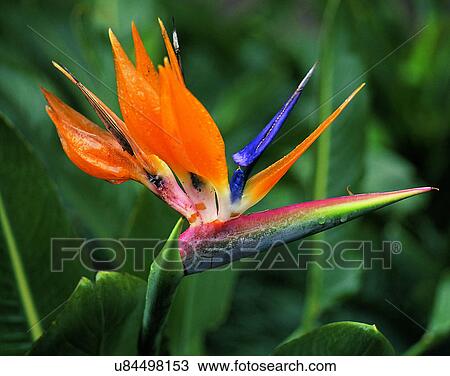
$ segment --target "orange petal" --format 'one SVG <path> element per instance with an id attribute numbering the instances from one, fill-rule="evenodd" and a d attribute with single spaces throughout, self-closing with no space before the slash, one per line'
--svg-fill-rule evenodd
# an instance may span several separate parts
<path id="1" fill-rule="evenodd" d="M 175 172 L 188 195 L 197 207 L 199 211 L 203 221 L 211 221 L 217 218 L 217 212 L 215 200 L 215 193 L 210 184 L 201 177 L 198 176 L 199 173 L 191 160 L 183 138 L 180 135 L 177 114 L 177 109 L 173 102 L 173 91 L 170 84 L 169 73 L 171 69 L 167 58 L 165 58 L 165 67 L 160 67 L 161 101 L 161 116 L 163 127 L 177 133 L 181 143 L 174 152 L 176 160 L 171 166 Z"/>
<path id="2" fill-rule="evenodd" d="M 145 154 L 155 154 L 171 166 L 175 157 L 172 152 L 180 142 L 176 133 L 172 133 L 170 129 L 164 129 L 161 124 L 160 113 L 160 101 L 159 94 L 153 90 L 151 86 L 141 73 L 139 73 L 128 58 L 114 34 L 110 31 L 110 37 L 114 55 L 119 103 L 130 136 L 139 146 Z M 172 147 L 167 145 L 176 145 Z"/>
<path id="3" fill-rule="evenodd" d="M 174 119 L 177 125 L 180 136 L 188 156 L 195 168 L 194 172 L 198 175 L 204 177 L 209 181 L 218 189 L 224 186 L 228 186 L 228 174 L 225 155 L 225 146 L 220 132 L 211 116 L 205 108 L 192 94 L 186 87 L 177 80 L 172 70 L 165 68 L 171 87 L 172 105 L 174 109 Z"/>
<path id="4" fill-rule="evenodd" d="M 177 57 L 175 53 L 174 49 L 162 20 L 158 18 L 163 38 L 166 48 L 170 61 L 172 67 L 174 71 L 176 76 L 180 83 L 184 83 L 184 81 L 180 66 L 179 65 Z"/>
<path id="5" fill-rule="evenodd" d="M 137 180 L 141 179 L 143 171 L 134 158 L 129 154 L 123 150 L 121 146 L 111 134 L 97 126 L 82 115 L 68 106 L 52 94 L 44 89 L 42 90 L 49 105 L 47 111 L 57 129 L 64 150 L 71 161 L 78 167 L 89 175 L 115 183 L 120 183 L 130 179 Z"/>
<path id="6" fill-rule="evenodd" d="M 137 71 L 141 73 L 147 80 L 153 88 L 155 92 L 159 92 L 159 83 L 158 74 L 147 52 L 134 22 L 132 22 L 132 33 L 135 50 L 136 66 Z"/>
<path id="7" fill-rule="evenodd" d="M 78 87 L 94 110 L 106 128 L 116 139 L 125 151 L 132 155 L 134 152 L 129 140 L 127 136 L 126 137 L 127 131 L 126 124 L 111 110 L 94 94 L 88 89 L 71 73 L 65 68 L 53 60 L 52 64 L 74 84 Z"/>
<path id="8" fill-rule="evenodd" d="M 238 212 L 242 212 L 254 205 L 262 199 L 284 175 L 288 170 L 297 160 L 329 126 L 340 114 L 350 102 L 357 93 L 366 85 L 363 83 L 324 121 L 301 143 L 287 155 L 270 166 L 249 179 L 244 190 L 242 202 Z"/>
<path id="9" fill-rule="evenodd" d="M 180 131 L 180 125 L 178 122 L 177 112 L 178 110 L 174 102 L 174 94 L 171 86 L 169 77 L 171 70 L 166 57 L 165 61 L 166 67 L 160 67 L 160 79 L 161 121 L 165 131 L 175 136 L 180 143 L 174 144 L 170 139 L 166 140 L 168 148 L 171 148 L 171 163 L 169 163 L 178 176 L 185 174 L 185 172 L 192 172 L 198 174 L 197 170 L 191 161 L 186 148 L 185 141 L 182 137 Z"/>
<path id="10" fill-rule="evenodd" d="M 161 97 L 161 110 L 164 127 L 168 122 L 168 116 L 177 129 L 183 146 L 183 152 L 193 166 L 188 171 L 193 172 L 206 182 L 212 184 L 218 196 L 219 208 L 219 218 L 224 219 L 228 217 L 229 201 L 229 195 L 228 174 L 225 155 L 225 146 L 221 135 L 214 121 L 203 106 L 176 77 L 167 62 L 165 67 L 160 67 Z M 166 91 L 168 100 L 164 100 Z"/>

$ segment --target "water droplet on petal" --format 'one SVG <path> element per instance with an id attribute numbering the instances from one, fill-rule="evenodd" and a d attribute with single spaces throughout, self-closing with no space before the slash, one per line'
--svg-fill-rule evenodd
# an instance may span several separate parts
<path id="1" fill-rule="evenodd" d="M 343 215 L 345 216 L 340 217 L 340 222 L 343 223 L 347 221 L 348 220 L 348 216 L 347 215 Z"/>

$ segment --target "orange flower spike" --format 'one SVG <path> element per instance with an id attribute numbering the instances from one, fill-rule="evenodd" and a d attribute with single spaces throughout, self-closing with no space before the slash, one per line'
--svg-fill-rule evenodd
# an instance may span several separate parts
<path id="1" fill-rule="evenodd" d="M 262 199 L 284 175 L 289 169 L 298 159 L 314 142 L 333 122 L 341 113 L 356 95 L 365 85 L 364 83 L 351 93 L 351 94 L 335 111 L 312 132 L 307 138 L 288 154 L 270 166 L 249 179 L 245 188 L 243 198 L 238 211 L 242 212 L 254 205 Z"/>
<path id="2" fill-rule="evenodd" d="M 64 150 L 71 161 L 78 167 L 86 173 L 92 176 L 115 183 L 121 183 L 128 180 L 139 180 L 143 179 L 143 171 L 135 159 L 130 154 L 123 150 L 121 146 L 111 134 L 102 129 L 79 113 L 68 106 L 55 96 L 43 88 L 42 91 L 48 103 L 47 112 L 54 123 L 56 127 Z"/>
<path id="3" fill-rule="evenodd" d="M 178 62 L 178 60 L 172 44 L 169 37 L 165 27 L 161 19 L 159 18 L 158 18 L 163 38 L 167 52 L 169 57 L 170 63 L 172 67 L 179 82 L 184 84 L 184 80 L 182 72 Z"/>
<path id="4" fill-rule="evenodd" d="M 153 88 L 155 92 L 159 92 L 159 81 L 158 74 L 151 59 L 150 58 L 147 52 L 134 22 L 133 20 L 132 25 L 132 34 L 135 51 L 136 66 L 136 70 L 142 74 L 147 80 Z"/>

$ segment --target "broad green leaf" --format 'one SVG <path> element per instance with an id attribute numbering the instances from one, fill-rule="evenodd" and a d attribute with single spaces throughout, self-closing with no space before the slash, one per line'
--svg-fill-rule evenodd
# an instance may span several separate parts
<path id="1" fill-rule="evenodd" d="M 274 352 L 275 355 L 308 356 L 315 356 L 324 355 L 333 356 L 382 355 L 394 355 L 394 350 L 391 344 L 375 326 L 356 322 L 337 322 L 325 325 L 279 346 Z"/>
<path id="2" fill-rule="evenodd" d="M 184 275 L 184 270 L 178 247 L 178 238 L 181 232 L 183 225 L 183 219 L 180 219 L 173 229 L 164 247 L 153 262 L 150 269 L 143 320 L 141 342 L 141 352 L 145 354 L 154 354 L 158 352 L 161 338 L 162 329 L 166 321 L 168 313 L 174 298 L 175 292 Z"/>
<path id="3" fill-rule="evenodd" d="M 437 289 L 435 299 L 430 321 L 427 330 L 421 339 L 406 352 L 407 355 L 419 355 L 431 348 L 450 336 L 450 272 L 448 272 L 442 277 Z"/>
<path id="4" fill-rule="evenodd" d="M 145 282 L 138 278 L 124 273 L 110 272 L 99 272 L 94 283 L 83 277 L 63 309 L 46 333 L 39 339 L 30 352 L 31 355 L 138 355 L 138 342 L 142 319 L 146 286 Z"/>
<path id="5" fill-rule="evenodd" d="M 78 258 L 63 263 L 63 272 L 51 272 L 51 239 L 55 237 L 73 238 L 74 234 L 61 206 L 54 186 L 49 179 L 45 170 L 28 145 L 8 122 L 0 116 L 0 139 L 2 143 L 0 149 L 0 333 L 0 354 L 22 354 L 29 348 L 32 341 L 36 340 L 51 321 L 52 316 L 64 303 L 82 275 L 87 275 L 91 273 L 82 267 Z"/>
<path id="6" fill-rule="evenodd" d="M 168 338 L 168 344 L 171 355 L 198 355 L 204 353 L 204 341 L 206 334 L 219 326 L 226 319 L 232 299 L 234 286 L 238 272 L 230 269 L 220 270 L 207 271 L 184 278 L 178 290 L 171 310 L 169 315 L 166 334 Z"/>

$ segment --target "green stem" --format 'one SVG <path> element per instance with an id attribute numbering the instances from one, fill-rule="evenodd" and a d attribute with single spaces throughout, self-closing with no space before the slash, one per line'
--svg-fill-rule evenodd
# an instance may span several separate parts
<path id="1" fill-rule="evenodd" d="M 334 58 L 333 39 L 333 26 L 340 0 L 329 0 L 325 9 L 321 33 L 320 64 L 319 102 L 321 106 L 319 110 L 319 114 L 320 120 L 324 120 L 333 110 L 331 98 L 333 94 L 333 62 Z M 321 312 L 320 299 L 323 283 L 323 273 L 319 266 L 313 263 L 308 271 L 306 283 L 305 302 L 305 306 L 302 323 L 298 331 L 303 332 L 311 330 L 316 324 L 318 318 Z M 331 139 L 331 135 L 329 131 L 321 136 L 318 141 L 316 173 L 314 187 L 314 199 L 323 199 L 327 194 L 329 169 L 329 159 Z M 314 239 L 321 239 L 324 234 L 317 234 Z"/>
<path id="2" fill-rule="evenodd" d="M 178 286 L 184 275 L 183 266 L 180 256 L 178 247 L 173 242 L 177 242 L 183 226 L 183 219 L 180 219 L 173 229 L 165 245 L 153 262 L 151 266 L 148 278 L 146 297 L 141 331 L 139 351 L 141 355 L 158 355 L 160 348 L 162 332 Z"/>
<path id="3" fill-rule="evenodd" d="M 0 196 L 0 226 L 2 228 L 11 262 L 14 275 L 16 280 L 18 292 L 21 300 L 24 312 L 29 328 L 32 340 L 35 341 L 42 335 L 43 331 L 34 302 L 23 264 L 9 220 L 1 193 Z"/>

